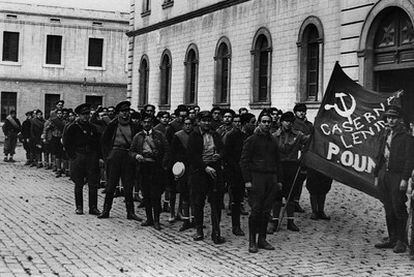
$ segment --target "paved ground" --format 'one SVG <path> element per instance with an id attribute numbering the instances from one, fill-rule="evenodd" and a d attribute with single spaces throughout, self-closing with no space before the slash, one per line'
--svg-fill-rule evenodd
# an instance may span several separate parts
<path id="1" fill-rule="evenodd" d="M 237 238 L 231 235 L 229 216 L 225 216 L 222 225 L 227 243 L 219 246 L 213 245 L 209 237 L 210 225 L 207 220 L 207 240 L 195 243 L 191 238 L 193 231 L 178 232 L 180 223 L 169 225 L 166 213 L 162 219 L 164 229 L 159 232 L 149 227 L 145 228 L 134 222 L 126 220 L 123 199 L 116 198 L 110 220 L 98 220 L 95 216 L 74 214 L 73 185 L 67 178 L 56 179 L 50 171 L 24 167 L 22 161 L 14 164 L 0 162 L 0 183 L 2 194 L 0 204 L 0 276 L 215 276 L 414 276 L 414 263 L 409 261 L 407 254 L 395 254 L 391 251 L 374 249 L 373 244 L 384 236 L 383 213 L 379 202 L 345 186 L 336 183 L 328 196 L 327 211 L 333 218 L 330 222 L 309 220 L 308 194 L 305 189 L 302 204 L 308 212 L 299 216 L 297 222 L 302 232 L 294 233 L 287 231 L 284 226 L 280 232 L 270 236 L 269 240 L 277 250 L 252 254 L 247 253 L 247 237 Z M 18 149 L 17 159 L 23 160 L 22 149 Z M 247 231 L 247 218 L 243 218 L 243 228 Z M 99 207 L 104 203 L 100 194 Z M 143 216 L 143 210 L 138 210 L 139 215 Z"/>

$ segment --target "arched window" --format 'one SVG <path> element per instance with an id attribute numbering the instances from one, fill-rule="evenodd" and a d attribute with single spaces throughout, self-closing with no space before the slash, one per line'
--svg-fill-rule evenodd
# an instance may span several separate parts
<path id="1" fill-rule="evenodd" d="M 171 54 L 169 50 L 165 50 L 161 57 L 160 74 L 161 72 L 160 89 L 160 101 L 159 103 L 160 107 L 169 108 L 170 104 L 171 88 Z"/>
<path id="2" fill-rule="evenodd" d="M 139 104 L 138 102 L 139 107 L 141 107 L 148 103 L 148 91 L 149 71 L 149 65 L 147 56 L 144 55 L 141 60 L 139 71 Z"/>
<path id="3" fill-rule="evenodd" d="M 313 16 L 311 16 L 304 21 L 299 32 L 299 39 L 297 44 L 299 49 L 299 65 L 300 69 L 299 84 L 299 101 L 317 101 L 321 99 L 323 87 L 322 78 L 322 69 L 323 61 L 322 63 L 323 41 L 323 32 L 322 25 L 319 19 Z"/>
<path id="4" fill-rule="evenodd" d="M 253 80 L 252 84 L 253 90 L 253 99 L 252 104 L 264 105 L 266 106 L 270 105 L 271 96 L 270 94 L 271 76 L 272 48 L 270 32 L 266 28 L 261 28 L 256 34 L 251 52 L 253 59 Z"/>
<path id="5" fill-rule="evenodd" d="M 189 47 L 186 54 L 186 59 L 184 63 L 185 67 L 185 87 L 184 104 L 196 104 L 197 102 L 198 77 L 198 51 L 196 45 L 192 43 Z"/>
<path id="6" fill-rule="evenodd" d="M 216 105 L 229 106 L 230 104 L 230 89 L 231 55 L 231 48 L 229 40 L 225 36 L 219 40 L 217 45 L 215 58 L 215 97 L 214 102 Z"/>

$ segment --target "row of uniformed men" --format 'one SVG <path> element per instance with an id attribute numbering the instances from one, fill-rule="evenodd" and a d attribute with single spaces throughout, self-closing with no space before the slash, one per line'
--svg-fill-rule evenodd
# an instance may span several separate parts
<path id="1" fill-rule="evenodd" d="M 258 248 L 274 249 L 266 240 L 266 233 L 273 233 L 278 223 L 283 197 L 288 199 L 286 206 L 289 230 L 300 231 L 294 222 L 295 201 L 299 200 L 303 180 L 308 176 L 307 186 L 311 193 L 312 219 L 329 219 L 323 211 L 326 193 L 330 190 L 331 179 L 311 170 L 305 171 L 300 169 L 299 153 L 305 151 L 313 126 L 306 118 L 306 106 L 302 104 L 295 105 L 294 112 L 279 113 L 277 109 L 264 109 L 259 116 L 257 125 L 255 115 L 246 112 L 236 115 L 234 111 L 215 108 L 211 111 L 202 111 L 194 116 L 189 115 L 188 109 L 181 104 L 175 112 L 176 118 L 169 123 L 169 113 L 160 114 L 159 124 L 153 127 L 155 118 L 152 113 L 144 113 L 139 126 L 131 121 L 130 105 L 129 101 L 123 101 L 115 107 L 116 116 L 106 127 L 100 137 L 96 127 L 90 122 L 90 105 L 86 104 L 79 105 L 75 110 L 79 118 L 69 125 L 63 136 L 64 147 L 71 161 L 71 177 L 75 184 L 76 213 L 83 214 L 82 189 L 87 179 L 89 189 L 89 213 L 98 215 L 98 218 L 109 218 L 115 190 L 120 179 L 124 188 L 127 214 L 128 219 L 142 221 L 135 213 L 133 198 L 133 188 L 136 177 L 140 179 L 146 218 L 142 225 L 160 229 L 161 196 L 167 183 L 170 188 L 170 197 L 175 194 L 175 188 L 180 194 L 180 208 L 184 222 L 181 230 L 191 227 L 190 212 L 194 217 L 194 223 L 196 230 L 194 240 L 204 240 L 203 223 L 205 199 L 210 203 L 212 228 L 211 236 L 214 243 L 219 244 L 225 241 L 220 232 L 221 212 L 223 208 L 223 197 L 227 186 L 231 200 L 232 230 L 234 234 L 240 236 L 245 235 L 240 226 L 240 208 L 247 188 L 251 212 L 249 218 L 249 252 L 257 252 Z M 97 185 L 99 181 L 99 155 L 100 151 L 106 163 L 107 173 L 106 195 L 102 213 L 97 208 Z M 174 176 L 171 169 L 176 162 L 184 163 L 185 173 Z M 299 176 L 294 185 L 295 175 Z"/>

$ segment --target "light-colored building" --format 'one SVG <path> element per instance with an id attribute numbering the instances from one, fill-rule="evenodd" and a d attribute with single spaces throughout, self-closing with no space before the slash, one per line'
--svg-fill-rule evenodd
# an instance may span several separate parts
<path id="1" fill-rule="evenodd" d="M 74 107 L 86 101 L 95 106 L 99 104 L 106 105 L 115 105 L 118 101 L 126 99 L 127 85 L 127 57 L 128 39 L 125 33 L 128 29 L 129 17 L 128 13 L 41 5 L 6 2 L 0 2 L 0 91 L 1 119 L 3 120 L 11 109 L 17 109 L 18 117 L 23 118 L 26 111 L 38 108 L 45 112 L 46 116 L 57 100 L 64 99 L 66 107 Z"/>
<path id="2" fill-rule="evenodd" d="M 414 108 L 414 35 L 413 27 L 414 0 L 225 0 L 179 1 L 155 0 L 131 1 L 130 43 L 130 52 L 128 93 L 135 107 L 149 102 L 166 109 L 173 108 L 179 103 L 197 104 L 205 110 L 213 105 L 228 106 L 233 108 L 246 107 L 257 111 L 264 107 L 274 106 L 286 110 L 291 109 L 296 102 L 305 102 L 310 108 L 310 117 L 314 116 L 318 108 L 334 65 L 337 60 L 349 76 L 368 88 L 380 91 L 392 91 L 405 88 L 405 108 L 408 112 Z"/>

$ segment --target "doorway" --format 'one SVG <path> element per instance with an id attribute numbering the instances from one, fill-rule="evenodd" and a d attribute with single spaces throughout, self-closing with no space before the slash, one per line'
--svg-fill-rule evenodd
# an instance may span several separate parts
<path id="1" fill-rule="evenodd" d="M 401 89 L 404 90 L 404 93 L 401 100 L 401 104 L 406 118 L 409 122 L 414 122 L 414 69 L 406 69 L 402 70 L 380 71 L 375 73 L 376 85 L 376 91 L 381 92 L 395 92 Z"/>

